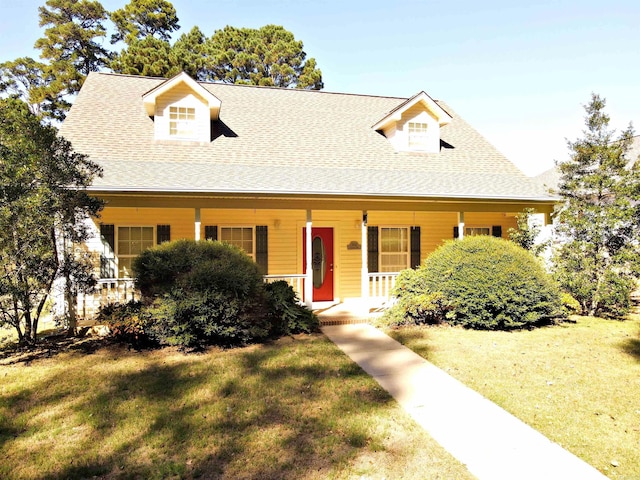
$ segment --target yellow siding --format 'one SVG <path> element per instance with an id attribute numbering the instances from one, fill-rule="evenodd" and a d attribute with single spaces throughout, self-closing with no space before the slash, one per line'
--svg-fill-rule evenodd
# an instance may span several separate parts
<path id="1" fill-rule="evenodd" d="M 99 222 L 107 224 L 114 224 L 117 226 L 144 226 L 171 225 L 171 239 L 189 238 L 192 239 L 195 237 L 195 214 L 193 209 L 169 209 L 147 208 L 106 208 L 102 213 Z"/>
<path id="2" fill-rule="evenodd" d="M 302 233 L 306 223 L 306 210 L 201 209 L 201 228 L 200 237 L 204 238 L 205 225 L 226 226 L 249 226 L 266 225 L 268 229 L 268 273 L 276 275 L 298 274 L 302 273 L 303 238 Z M 334 279 L 335 299 L 341 299 L 359 297 L 361 292 L 362 249 L 347 249 L 352 242 L 362 243 L 362 211 L 312 211 L 313 227 L 332 227 L 334 231 Z M 414 212 L 370 211 L 368 215 L 368 225 L 398 227 L 421 226 L 421 254 L 422 260 L 446 240 L 453 238 L 453 227 L 458 225 L 457 212 Z M 171 239 L 195 239 L 195 210 L 188 208 L 140 208 L 106 207 L 99 222 L 121 226 L 155 226 L 159 224 L 171 225 Z M 508 228 L 516 226 L 515 215 L 501 213 L 465 213 L 465 226 L 486 226 L 501 225 L 503 237 L 507 237 Z"/>
<path id="3" fill-rule="evenodd" d="M 219 227 L 230 226 L 249 226 L 266 225 L 268 229 L 268 274 L 289 274 L 302 273 L 302 251 L 298 252 L 297 245 L 301 246 L 302 230 L 298 230 L 298 224 L 306 219 L 306 212 L 295 210 L 248 210 L 244 209 L 230 210 L 201 209 L 202 232 L 201 238 L 204 238 L 204 226 L 209 225 L 215 225 Z"/>

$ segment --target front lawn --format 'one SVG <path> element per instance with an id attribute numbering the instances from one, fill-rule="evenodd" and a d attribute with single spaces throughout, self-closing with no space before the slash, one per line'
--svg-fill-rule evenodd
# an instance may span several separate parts
<path id="1" fill-rule="evenodd" d="M 19 357 L 0 353 L 0 479 L 81 478 L 123 479 L 131 478 L 281 479 L 286 478 L 319 479 L 338 478 L 472 479 L 466 469 L 439 446 L 376 383 L 322 335 L 284 338 L 272 344 L 231 350 L 211 349 L 201 354 L 185 354 L 169 348 L 139 353 L 119 346 L 103 346 L 88 341 L 60 351 L 44 349 L 35 354 Z"/>
<path id="2" fill-rule="evenodd" d="M 412 327 L 389 331 L 392 336 L 410 348 L 597 468 L 612 479 L 640 479 L 640 316 L 623 322 L 582 317 L 575 318 L 576 322 L 528 331 L 478 331 L 447 327 Z"/>

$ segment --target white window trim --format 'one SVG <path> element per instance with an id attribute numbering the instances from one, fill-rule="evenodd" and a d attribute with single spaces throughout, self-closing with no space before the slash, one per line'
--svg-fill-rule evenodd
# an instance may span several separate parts
<path id="1" fill-rule="evenodd" d="M 429 145 L 429 131 L 431 126 L 427 122 L 413 121 L 409 121 L 406 123 L 407 135 L 407 145 L 410 150 L 423 150 L 428 149 Z M 422 131 L 418 133 L 414 133 L 412 137 L 411 128 L 412 125 L 419 125 Z M 421 140 L 418 142 L 412 143 L 412 138 Z"/>
<path id="2" fill-rule="evenodd" d="M 120 261 L 121 255 L 119 251 L 119 244 L 120 228 L 151 228 L 153 233 L 152 234 L 152 247 L 157 245 L 157 238 L 156 225 L 125 224 L 115 224 L 114 227 L 115 258 L 117 259 L 116 270 L 116 274 L 117 278 L 134 278 L 132 277 L 124 277 L 120 275 Z M 136 255 L 127 254 L 122 256 L 122 258 L 129 258 L 134 259 L 140 254 Z"/>
<path id="3" fill-rule="evenodd" d="M 168 138 L 172 139 L 195 140 L 198 136 L 198 110 L 195 106 L 185 105 L 173 104 L 167 106 L 168 122 Z M 172 109 L 177 109 L 177 114 L 180 115 L 180 109 L 185 109 L 188 116 L 188 110 L 193 110 L 193 120 L 185 119 L 179 119 L 171 120 Z M 180 125 L 191 125 L 190 134 L 178 134 L 180 133 L 172 134 L 171 131 L 171 123 L 176 121 L 178 133 L 180 130 Z"/>
<path id="4" fill-rule="evenodd" d="M 378 270 L 383 273 L 382 266 L 382 259 L 383 255 L 382 248 L 382 229 L 404 229 L 406 232 L 407 239 L 406 264 L 405 268 L 399 270 L 399 271 L 410 268 L 411 256 L 411 227 L 407 225 L 378 225 Z M 394 254 L 403 253 L 405 252 L 388 252 L 388 254 Z M 395 272 L 383 272 L 386 273 L 397 273 Z"/>
<path id="5" fill-rule="evenodd" d="M 244 225 L 246 224 L 239 225 L 228 224 L 224 225 L 219 225 L 219 233 L 218 237 L 220 242 L 230 243 L 226 242 L 222 239 L 222 230 L 226 228 L 228 229 L 231 228 L 231 229 L 236 228 L 236 229 L 243 228 L 251 228 L 252 232 L 252 240 L 253 252 L 250 253 L 245 251 L 246 254 L 255 261 L 256 257 L 256 225 Z"/>

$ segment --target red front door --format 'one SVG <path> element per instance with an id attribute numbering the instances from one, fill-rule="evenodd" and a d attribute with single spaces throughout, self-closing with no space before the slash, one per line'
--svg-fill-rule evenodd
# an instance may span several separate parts
<path id="1" fill-rule="evenodd" d="M 333 276 L 333 228 L 318 228 L 312 227 L 312 253 L 313 289 L 312 301 L 332 301 L 334 298 L 333 285 L 334 281 Z M 306 228 L 303 228 L 303 233 L 302 237 L 303 245 L 303 273 L 306 273 Z"/>

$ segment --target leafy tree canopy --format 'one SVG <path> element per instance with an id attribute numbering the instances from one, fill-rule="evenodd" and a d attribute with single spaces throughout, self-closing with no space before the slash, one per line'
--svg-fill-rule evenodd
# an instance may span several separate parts
<path id="1" fill-rule="evenodd" d="M 572 154 L 567 161 L 558 164 L 561 174 L 559 192 L 564 201 L 564 206 L 559 215 L 558 232 L 566 241 L 559 250 L 555 260 L 558 277 L 562 284 L 582 305 L 584 310 L 591 315 L 622 316 L 628 311 L 630 304 L 629 296 L 638 273 L 637 264 L 637 250 L 640 237 L 640 216 L 638 199 L 640 180 L 640 172 L 627 156 L 634 135 L 631 125 L 617 137 L 609 125 L 610 117 L 604 112 L 605 100 L 594 93 L 590 102 L 586 107 L 584 136 L 568 144 Z"/>
<path id="2" fill-rule="evenodd" d="M 45 28 L 44 35 L 35 42 L 35 48 L 40 49 L 42 62 L 27 57 L 0 63 L 0 95 L 20 97 L 35 115 L 54 120 L 63 120 L 70 105 L 69 99 L 79 91 L 87 75 L 91 72 L 107 69 L 123 74 L 169 77 L 184 71 L 197 80 L 309 89 L 323 89 L 322 74 L 314 58 L 306 58 L 302 41 L 296 40 L 293 34 L 281 26 L 269 25 L 256 29 L 227 26 L 207 38 L 197 26 L 170 44 L 171 34 L 180 30 L 179 19 L 173 6 L 168 0 L 131 0 L 122 8 L 109 13 L 98 0 L 46 0 L 45 5 L 39 7 L 40 26 Z M 119 54 L 103 46 L 107 33 L 105 22 L 111 20 L 116 31 L 111 37 L 112 44 L 122 41 L 125 45 Z"/>
<path id="3" fill-rule="evenodd" d="M 35 47 L 41 51 L 41 58 L 49 60 L 50 73 L 58 80 L 49 85 L 54 94 L 64 93 L 71 94 L 78 92 L 85 78 L 90 72 L 99 70 L 109 64 L 111 54 L 96 40 L 107 35 L 103 23 L 107 18 L 107 12 L 98 1 L 82 0 L 47 0 L 45 6 L 39 7 L 41 27 L 46 27 L 44 36 L 36 41 Z"/>
<path id="4" fill-rule="evenodd" d="M 114 24 L 117 31 L 111 38 L 111 43 L 122 41 L 131 45 L 135 40 L 140 40 L 150 36 L 166 41 L 170 40 L 172 32 L 176 31 L 180 28 L 176 11 L 172 4 L 165 0 L 132 0 L 123 8 L 110 13 L 110 19 Z"/>
<path id="5" fill-rule="evenodd" d="M 164 77 L 170 77 L 180 73 L 180 67 L 175 54 L 172 50 L 171 46 L 167 41 L 156 38 L 151 35 L 140 40 L 136 39 L 131 42 L 128 47 L 115 57 L 111 64 L 112 70 L 117 73 L 136 75 Z"/>
<path id="6" fill-rule="evenodd" d="M 50 87 L 56 80 L 48 66 L 29 57 L 24 57 L 9 61 L 0 64 L 0 93 L 22 99 L 28 106 L 33 115 L 60 120 L 64 118 L 64 112 L 69 108 L 69 103 L 58 93 Z"/>
<path id="7" fill-rule="evenodd" d="M 67 289 L 78 288 L 90 279 L 87 265 L 71 248 L 68 252 L 63 246 L 86 240 L 88 233 L 83 220 L 98 213 L 102 204 L 87 194 L 86 188 L 102 170 L 83 155 L 75 153 L 68 142 L 58 135 L 56 128 L 43 124 L 29 110 L 26 104 L 17 98 L 0 99 L 0 324 L 14 326 L 22 343 L 33 343 L 36 339 L 39 318 L 46 302 L 54 280 L 59 277 L 68 278 Z"/>
<path id="8" fill-rule="evenodd" d="M 178 62 L 180 70 L 185 72 L 193 78 L 197 80 L 204 81 L 208 79 L 213 59 L 209 53 L 210 47 L 208 39 L 197 26 L 190 31 L 181 35 L 172 47 L 172 52 L 176 61 Z"/>
<path id="9" fill-rule="evenodd" d="M 302 41 L 297 41 L 292 33 L 278 25 L 267 25 L 258 29 L 227 27 L 214 33 L 210 40 L 210 51 L 213 58 L 213 65 L 208 73 L 210 79 L 231 83 L 312 89 L 323 89 L 321 72 L 316 66 L 315 58 L 307 60 Z"/>

